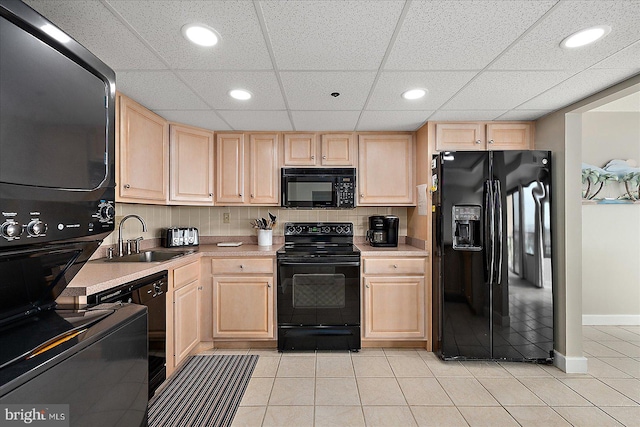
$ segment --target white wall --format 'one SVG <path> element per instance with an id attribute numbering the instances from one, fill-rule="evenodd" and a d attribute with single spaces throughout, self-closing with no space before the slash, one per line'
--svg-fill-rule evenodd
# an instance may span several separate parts
<path id="1" fill-rule="evenodd" d="M 582 280 L 583 324 L 640 324 L 640 230 L 640 204 L 633 205 L 582 205 Z M 583 113 L 582 128 L 582 162 L 602 167 L 611 159 L 633 159 L 640 164 L 640 112 L 593 112 Z M 622 185 L 615 184 L 606 186 L 598 196 L 615 197 L 620 194 Z"/>
<path id="2" fill-rule="evenodd" d="M 540 119 L 536 122 L 536 148 L 553 150 L 553 199 L 552 218 L 553 236 L 552 243 L 554 252 L 553 261 L 556 304 L 555 309 L 555 327 L 556 363 L 560 368 L 569 372 L 586 372 L 587 366 L 582 347 L 582 208 L 580 192 L 581 187 L 582 133 L 582 114 L 592 109 L 640 90 L 640 74 Z"/>

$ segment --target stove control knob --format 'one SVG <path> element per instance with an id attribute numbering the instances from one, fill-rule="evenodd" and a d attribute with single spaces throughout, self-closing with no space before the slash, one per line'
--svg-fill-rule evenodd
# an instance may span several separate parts
<path id="1" fill-rule="evenodd" d="M 330 233 L 331 229 L 329 226 L 326 226 L 322 228 L 322 232 L 326 234 Z"/>
<path id="2" fill-rule="evenodd" d="M 11 222 L 7 221 L 0 225 L 0 235 L 8 239 L 20 236 L 22 233 L 22 226 L 15 222 Z"/>
<path id="3" fill-rule="evenodd" d="M 303 227 L 301 226 L 297 226 L 295 229 L 295 230 L 297 234 L 301 234 L 303 231 Z"/>
<path id="4" fill-rule="evenodd" d="M 47 228 L 45 224 L 39 220 L 32 220 L 27 226 L 27 232 L 32 236 L 37 236 L 42 234 L 46 232 Z"/>
<path id="5" fill-rule="evenodd" d="M 341 226 L 337 226 L 335 230 L 338 234 L 342 234 L 343 232 L 343 227 Z"/>
<path id="6" fill-rule="evenodd" d="M 98 215 L 100 222 L 108 222 L 114 219 L 115 215 L 115 210 L 112 204 L 106 203 L 101 203 L 98 207 Z"/>
<path id="7" fill-rule="evenodd" d="M 293 226 L 288 226 L 286 229 L 286 234 L 294 234 L 295 230 L 295 227 Z"/>

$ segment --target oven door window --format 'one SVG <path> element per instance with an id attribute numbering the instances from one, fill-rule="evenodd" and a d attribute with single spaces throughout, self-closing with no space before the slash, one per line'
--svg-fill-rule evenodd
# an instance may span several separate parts
<path id="1" fill-rule="evenodd" d="M 334 189 L 334 183 L 332 178 L 321 179 L 317 178 L 299 177 L 288 177 L 286 180 L 286 200 L 287 206 L 300 207 L 330 207 L 336 205 L 336 195 Z"/>
<path id="2" fill-rule="evenodd" d="M 342 274 L 294 274 L 292 282 L 293 290 L 293 308 L 345 308 L 345 276 Z"/>

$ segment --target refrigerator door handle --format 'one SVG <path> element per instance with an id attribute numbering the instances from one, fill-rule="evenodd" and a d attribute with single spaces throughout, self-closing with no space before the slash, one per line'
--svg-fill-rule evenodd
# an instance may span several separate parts
<path id="1" fill-rule="evenodd" d="M 493 196 L 493 187 L 491 179 L 485 182 L 485 260 L 485 267 L 488 274 L 488 283 L 492 284 L 494 279 L 495 261 L 494 252 L 495 232 L 494 227 Z"/>
<path id="2" fill-rule="evenodd" d="M 502 205 L 502 201 L 501 184 L 499 180 L 494 180 L 494 205 L 495 209 L 494 214 L 496 221 L 495 227 L 497 230 L 497 234 L 495 242 L 495 259 L 497 260 L 496 267 L 496 284 L 501 286 L 502 280 L 503 250 L 503 242 Z"/>

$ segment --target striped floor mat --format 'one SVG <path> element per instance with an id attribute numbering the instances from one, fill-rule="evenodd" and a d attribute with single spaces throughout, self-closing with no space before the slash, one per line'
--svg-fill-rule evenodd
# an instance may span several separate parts
<path id="1" fill-rule="evenodd" d="M 191 427 L 204 426 L 211 427 L 230 426 L 258 359 L 258 355 L 199 355 L 190 358 L 169 381 L 167 385 L 150 400 L 148 407 L 150 427 L 185 426 Z"/>

